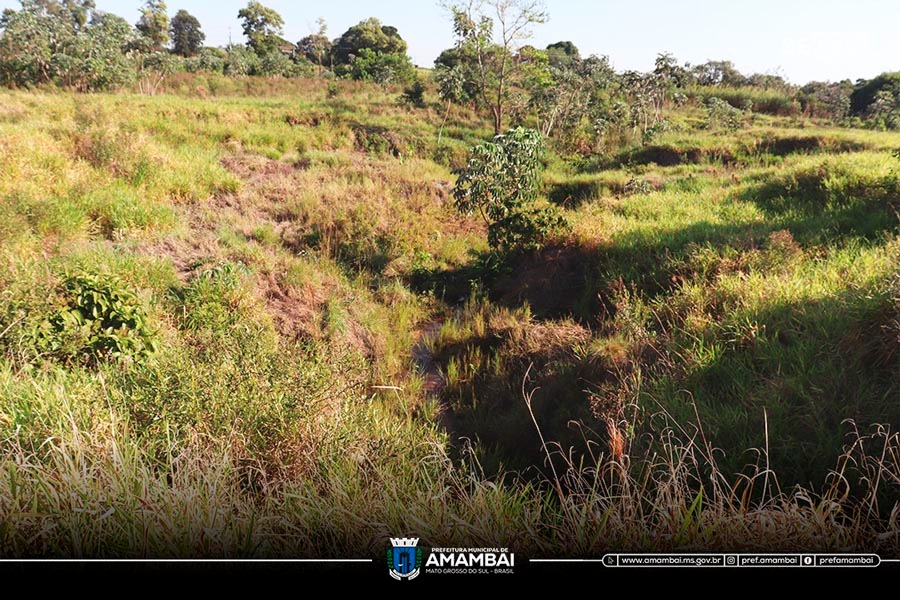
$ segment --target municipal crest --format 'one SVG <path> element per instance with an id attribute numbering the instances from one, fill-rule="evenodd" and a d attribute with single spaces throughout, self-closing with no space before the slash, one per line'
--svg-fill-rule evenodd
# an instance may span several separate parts
<path id="1" fill-rule="evenodd" d="M 419 538 L 391 538 L 392 549 L 388 550 L 387 561 L 391 577 L 397 580 L 411 580 L 419 576 L 422 560 L 422 549 L 418 548 Z"/>

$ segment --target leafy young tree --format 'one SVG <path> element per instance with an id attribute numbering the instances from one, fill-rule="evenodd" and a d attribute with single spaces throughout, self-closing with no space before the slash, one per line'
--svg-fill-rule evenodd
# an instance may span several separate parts
<path id="1" fill-rule="evenodd" d="M 274 10 L 263 5 L 256 0 L 249 2 L 247 6 L 239 11 L 238 18 L 243 21 L 242 27 L 244 35 L 248 38 L 248 47 L 252 48 L 259 57 L 277 51 L 283 31 L 284 21 L 280 14 Z"/>
<path id="2" fill-rule="evenodd" d="M 167 77 L 183 66 L 174 55 L 163 51 L 146 53 L 139 52 L 133 54 L 135 60 L 138 79 L 138 88 L 141 94 L 155 95 L 160 89 Z"/>
<path id="3" fill-rule="evenodd" d="M 169 22 L 166 3 L 162 0 L 147 0 L 144 5 L 140 10 L 141 16 L 136 25 L 136 29 L 147 39 L 150 45 L 150 50 L 156 52 L 161 51 L 168 42 L 169 38 Z"/>
<path id="4" fill-rule="evenodd" d="M 674 56 L 669 53 L 662 53 L 657 55 L 653 74 L 658 80 L 662 93 L 661 101 L 664 103 L 669 92 L 674 92 L 679 89 L 686 87 L 692 78 L 686 67 L 680 66 Z"/>
<path id="5" fill-rule="evenodd" d="M 521 42 L 531 36 L 533 26 L 547 21 L 548 17 L 541 0 L 470 0 L 467 4 L 449 6 L 453 19 L 453 26 L 461 56 L 471 56 L 475 62 L 470 68 L 478 94 L 480 102 L 490 110 L 496 135 L 501 133 L 508 105 L 511 82 L 520 69 L 520 64 L 514 60 L 514 54 Z M 495 44 L 495 19 L 497 40 Z"/>
<path id="6" fill-rule="evenodd" d="M 621 76 L 620 83 L 623 91 L 629 100 L 630 119 L 633 135 L 641 134 L 641 139 L 646 142 L 665 127 L 662 112 L 666 89 L 664 80 L 653 73 L 645 74 L 632 71 L 628 71 Z"/>
<path id="7" fill-rule="evenodd" d="M 493 250 L 507 253 L 517 251 L 538 249 L 553 231 L 566 226 L 564 218 L 552 207 L 539 208 L 534 205 L 541 180 L 544 141 L 539 132 L 530 129 L 516 128 L 472 149 L 466 167 L 460 171 L 453 194 L 457 210 L 464 214 L 479 213 L 488 225 L 488 243 Z"/>
<path id="8" fill-rule="evenodd" d="M 545 136 L 550 137 L 558 132 L 561 139 L 574 140 L 576 129 L 591 115 L 594 108 L 600 101 L 597 96 L 612 85 L 615 75 L 607 57 L 592 56 L 583 60 L 575 59 L 565 68 L 551 67 L 552 83 L 532 91 L 531 104 L 536 113 L 541 131 Z"/>
<path id="9" fill-rule="evenodd" d="M 452 102 L 461 103 L 478 102 L 481 97 L 477 83 L 479 79 L 477 65 L 477 56 L 468 48 L 455 47 L 443 51 L 435 61 L 435 71 L 447 70 L 453 70 L 461 80 L 462 92 Z"/>
<path id="10" fill-rule="evenodd" d="M 439 132 L 438 139 L 438 146 L 441 143 L 444 131 L 450 112 L 453 103 L 458 103 L 462 101 L 466 95 L 464 74 L 460 66 L 447 67 L 442 65 L 438 65 L 433 72 L 433 79 L 437 83 L 439 95 L 442 101 L 446 102 L 447 106 Z"/>
<path id="11" fill-rule="evenodd" d="M 169 31 L 170 36 L 172 41 L 173 51 L 177 54 L 187 58 L 195 55 L 202 45 L 205 39 L 205 34 L 201 31 L 201 26 L 197 18 L 192 15 L 183 9 L 178 11 L 171 21 Z"/>
<path id="12" fill-rule="evenodd" d="M 751 110 L 742 110 L 734 107 L 726 101 L 716 97 L 710 97 L 707 101 L 706 105 L 707 111 L 707 126 L 709 129 L 724 128 L 728 130 L 736 130 L 741 128 L 750 114 Z"/>

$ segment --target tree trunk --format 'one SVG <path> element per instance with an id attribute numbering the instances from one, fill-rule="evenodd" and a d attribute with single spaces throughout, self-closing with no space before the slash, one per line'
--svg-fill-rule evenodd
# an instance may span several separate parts
<path id="1" fill-rule="evenodd" d="M 451 106 L 451 101 L 448 100 L 447 107 L 440 129 L 438 139 L 438 146 L 440 146 L 445 126 L 450 114 Z"/>

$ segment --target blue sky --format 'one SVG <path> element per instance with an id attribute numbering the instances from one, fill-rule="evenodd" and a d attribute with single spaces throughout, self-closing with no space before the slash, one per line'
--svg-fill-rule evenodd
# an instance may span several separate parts
<path id="1" fill-rule="evenodd" d="M 710 59 L 731 59 L 742 72 L 779 73 L 793 82 L 869 78 L 888 70 L 900 70 L 900 36 L 895 31 L 900 22 L 900 2 L 894 0 L 546 0 L 551 21 L 536 28 L 533 44 L 542 47 L 559 40 L 571 40 L 586 54 L 607 54 L 618 69 L 650 69 L 657 52 L 670 51 L 682 62 L 700 63 Z M 286 37 L 294 42 L 315 30 L 317 17 L 326 18 L 329 37 L 337 37 L 350 26 L 372 15 L 397 28 L 410 45 L 410 53 L 417 65 L 430 66 L 439 52 L 453 43 L 448 20 L 436 0 L 332 0 L 325 2 L 278 0 L 263 0 L 264 4 L 278 10 L 284 16 Z M 168 0 L 170 16 L 183 7 L 199 18 L 211 46 L 227 44 L 230 34 L 235 41 L 243 40 L 236 14 L 247 0 Z M 97 0 L 98 7 L 136 21 L 141 0 Z M 16 0 L 0 0 L 0 9 L 19 5 Z"/>

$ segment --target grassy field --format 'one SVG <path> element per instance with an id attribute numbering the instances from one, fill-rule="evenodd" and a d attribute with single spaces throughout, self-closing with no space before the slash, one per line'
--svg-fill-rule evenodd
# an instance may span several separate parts
<path id="1" fill-rule="evenodd" d="M 484 223 L 455 214 L 449 191 L 470 146 L 491 136 L 491 124 L 455 107 L 438 146 L 443 107 L 409 108 L 397 104 L 398 91 L 357 83 L 233 81 L 186 80 L 161 97 L 0 91 L 0 556 L 381 556 L 388 536 L 417 535 L 429 546 L 509 546 L 522 555 L 587 555 L 610 549 L 858 548 L 898 555 L 900 485 L 900 159 L 900 134 L 832 128 L 794 116 L 756 115 L 750 127 L 734 132 L 703 130 L 702 109 L 690 105 L 673 115 L 673 129 L 648 145 L 585 162 L 550 157 L 542 194 L 565 210 L 573 232 L 536 254 L 499 263 L 488 256 Z M 439 395 L 429 394 L 412 350 L 425 343 L 444 384 Z"/>

